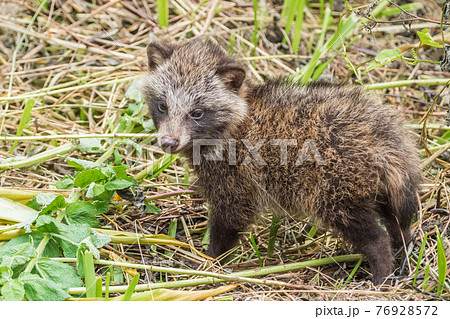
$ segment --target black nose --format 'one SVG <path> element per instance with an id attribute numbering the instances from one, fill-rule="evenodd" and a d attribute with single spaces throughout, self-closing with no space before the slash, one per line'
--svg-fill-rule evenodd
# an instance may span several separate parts
<path id="1" fill-rule="evenodd" d="M 162 148 L 166 149 L 175 150 L 176 150 L 179 145 L 179 141 L 180 140 L 171 138 L 163 137 L 161 140 L 161 144 Z"/>

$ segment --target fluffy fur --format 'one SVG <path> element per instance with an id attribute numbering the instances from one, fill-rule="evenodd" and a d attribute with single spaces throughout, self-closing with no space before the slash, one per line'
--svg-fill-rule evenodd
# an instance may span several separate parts
<path id="1" fill-rule="evenodd" d="M 179 140 L 179 147 L 170 152 L 181 152 L 192 161 L 193 157 L 192 145 L 195 139 L 216 138 L 235 141 L 236 153 L 225 141 L 223 160 L 202 159 L 194 168 L 205 196 L 211 207 L 209 223 L 210 237 L 209 255 L 216 257 L 233 247 L 238 238 L 238 232 L 245 231 L 254 220 L 257 213 L 268 207 L 283 214 L 312 216 L 326 226 L 336 231 L 358 251 L 364 254 L 370 264 L 374 283 L 379 284 L 393 271 L 393 249 L 409 239 L 410 222 L 417 209 L 416 194 L 421 177 L 417 152 L 396 110 L 381 103 L 375 98 L 356 87 L 339 86 L 321 82 L 301 87 L 282 80 L 269 81 L 259 86 L 245 79 L 245 70 L 234 60 L 226 56 L 220 48 L 210 42 L 195 40 L 176 45 L 156 43 L 148 45 L 149 71 L 143 90 L 148 101 L 153 119 L 158 130 L 158 138 L 169 137 Z M 193 119 L 193 112 L 200 109 L 204 114 L 200 119 Z M 202 153 L 211 153 L 211 147 L 204 147 Z M 282 148 L 286 154 L 284 161 L 280 156 Z M 230 165 L 230 157 L 237 159 Z M 299 166 L 299 156 L 303 161 Z M 250 145 L 256 145 L 252 151 Z"/>

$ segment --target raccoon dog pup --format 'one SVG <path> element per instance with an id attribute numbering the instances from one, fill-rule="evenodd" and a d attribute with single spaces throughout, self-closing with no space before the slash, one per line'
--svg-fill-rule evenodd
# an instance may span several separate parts
<path id="1" fill-rule="evenodd" d="M 247 229 L 255 220 L 257 213 L 267 208 L 279 213 L 312 217 L 325 226 L 339 233 L 355 250 L 364 254 L 370 265 L 374 283 L 379 284 L 393 272 L 393 250 L 409 240 L 409 228 L 411 220 L 418 208 L 416 191 L 421 180 L 417 151 L 396 110 L 383 104 L 357 87 L 348 87 L 319 82 L 304 86 L 294 85 L 284 80 L 270 80 L 263 84 L 255 84 L 246 78 L 245 69 L 235 60 L 227 56 L 220 47 L 208 41 L 194 40 L 178 44 L 151 43 L 147 49 L 149 69 L 143 88 L 158 134 L 158 142 L 164 150 L 171 153 L 181 152 L 191 162 L 210 207 L 210 243 L 207 255 L 217 257 L 233 247 L 238 239 L 238 233 Z M 214 145 L 206 145 L 211 138 Z M 217 140 L 224 142 L 217 146 Z"/>

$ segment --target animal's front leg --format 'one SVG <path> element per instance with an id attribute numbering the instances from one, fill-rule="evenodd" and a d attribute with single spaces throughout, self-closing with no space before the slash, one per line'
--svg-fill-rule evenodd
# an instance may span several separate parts
<path id="1" fill-rule="evenodd" d="M 254 217 L 256 214 L 256 205 L 250 200 L 228 195 L 219 200 L 211 202 L 211 206 L 209 218 L 210 238 L 210 243 L 206 254 L 214 258 L 218 257 L 229 250 L 234 247 L 238 239 L 238 233 L 247 230 L 249 225 L 254 221 Z"/>

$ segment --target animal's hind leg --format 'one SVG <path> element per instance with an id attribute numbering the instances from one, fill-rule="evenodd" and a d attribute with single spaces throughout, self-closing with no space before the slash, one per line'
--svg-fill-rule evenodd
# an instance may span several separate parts
<path id="1" fill-rule="evenodd" d="M 391 237 L 394 248 L 398 248 L 409 242 L 411 237 L 410 231 L 411 221 L 413 217 L 417 212 L 418 208 L 417 196 L 413 188 L 405 192 L 406 193 L 403 200 L 402 204 L 395 210 L 391 205 L 387 204 L 381 207 L 381 213 L 383 218 L 383 222 L 385 225 Z"/>
<path id="2" fill-rule="evenodd" d="M 348 242 L 359 252 L 363 254 L 368 261 L 373 275 L 373 280 L 374 284 L 378 285 L 382 283 L 384 279 L 390 275 L 393 269 L 393 256 L 391 248 L 391 244 L 389 235 L 380 225 L 378 221 L 379 216 L 376 211 L 363 207 L 354 209 L 343 211 L 334 216 L 338 217 L 331 221 L 331 226 L 342 235 L 343 238 Z M 341 218 L 337 216 L 346 216 Z"/>
<path id="3" fill-rule="evenodd" d="M 410 234 L 409 225 L 402 228 L 399 218 L 396 216 L 391 208 L 387 206 L 382 206 L 382 221 L 386 228 L 391 238 L 393 249 L 397 249 L 408 243 L 410 240 Z"/>

